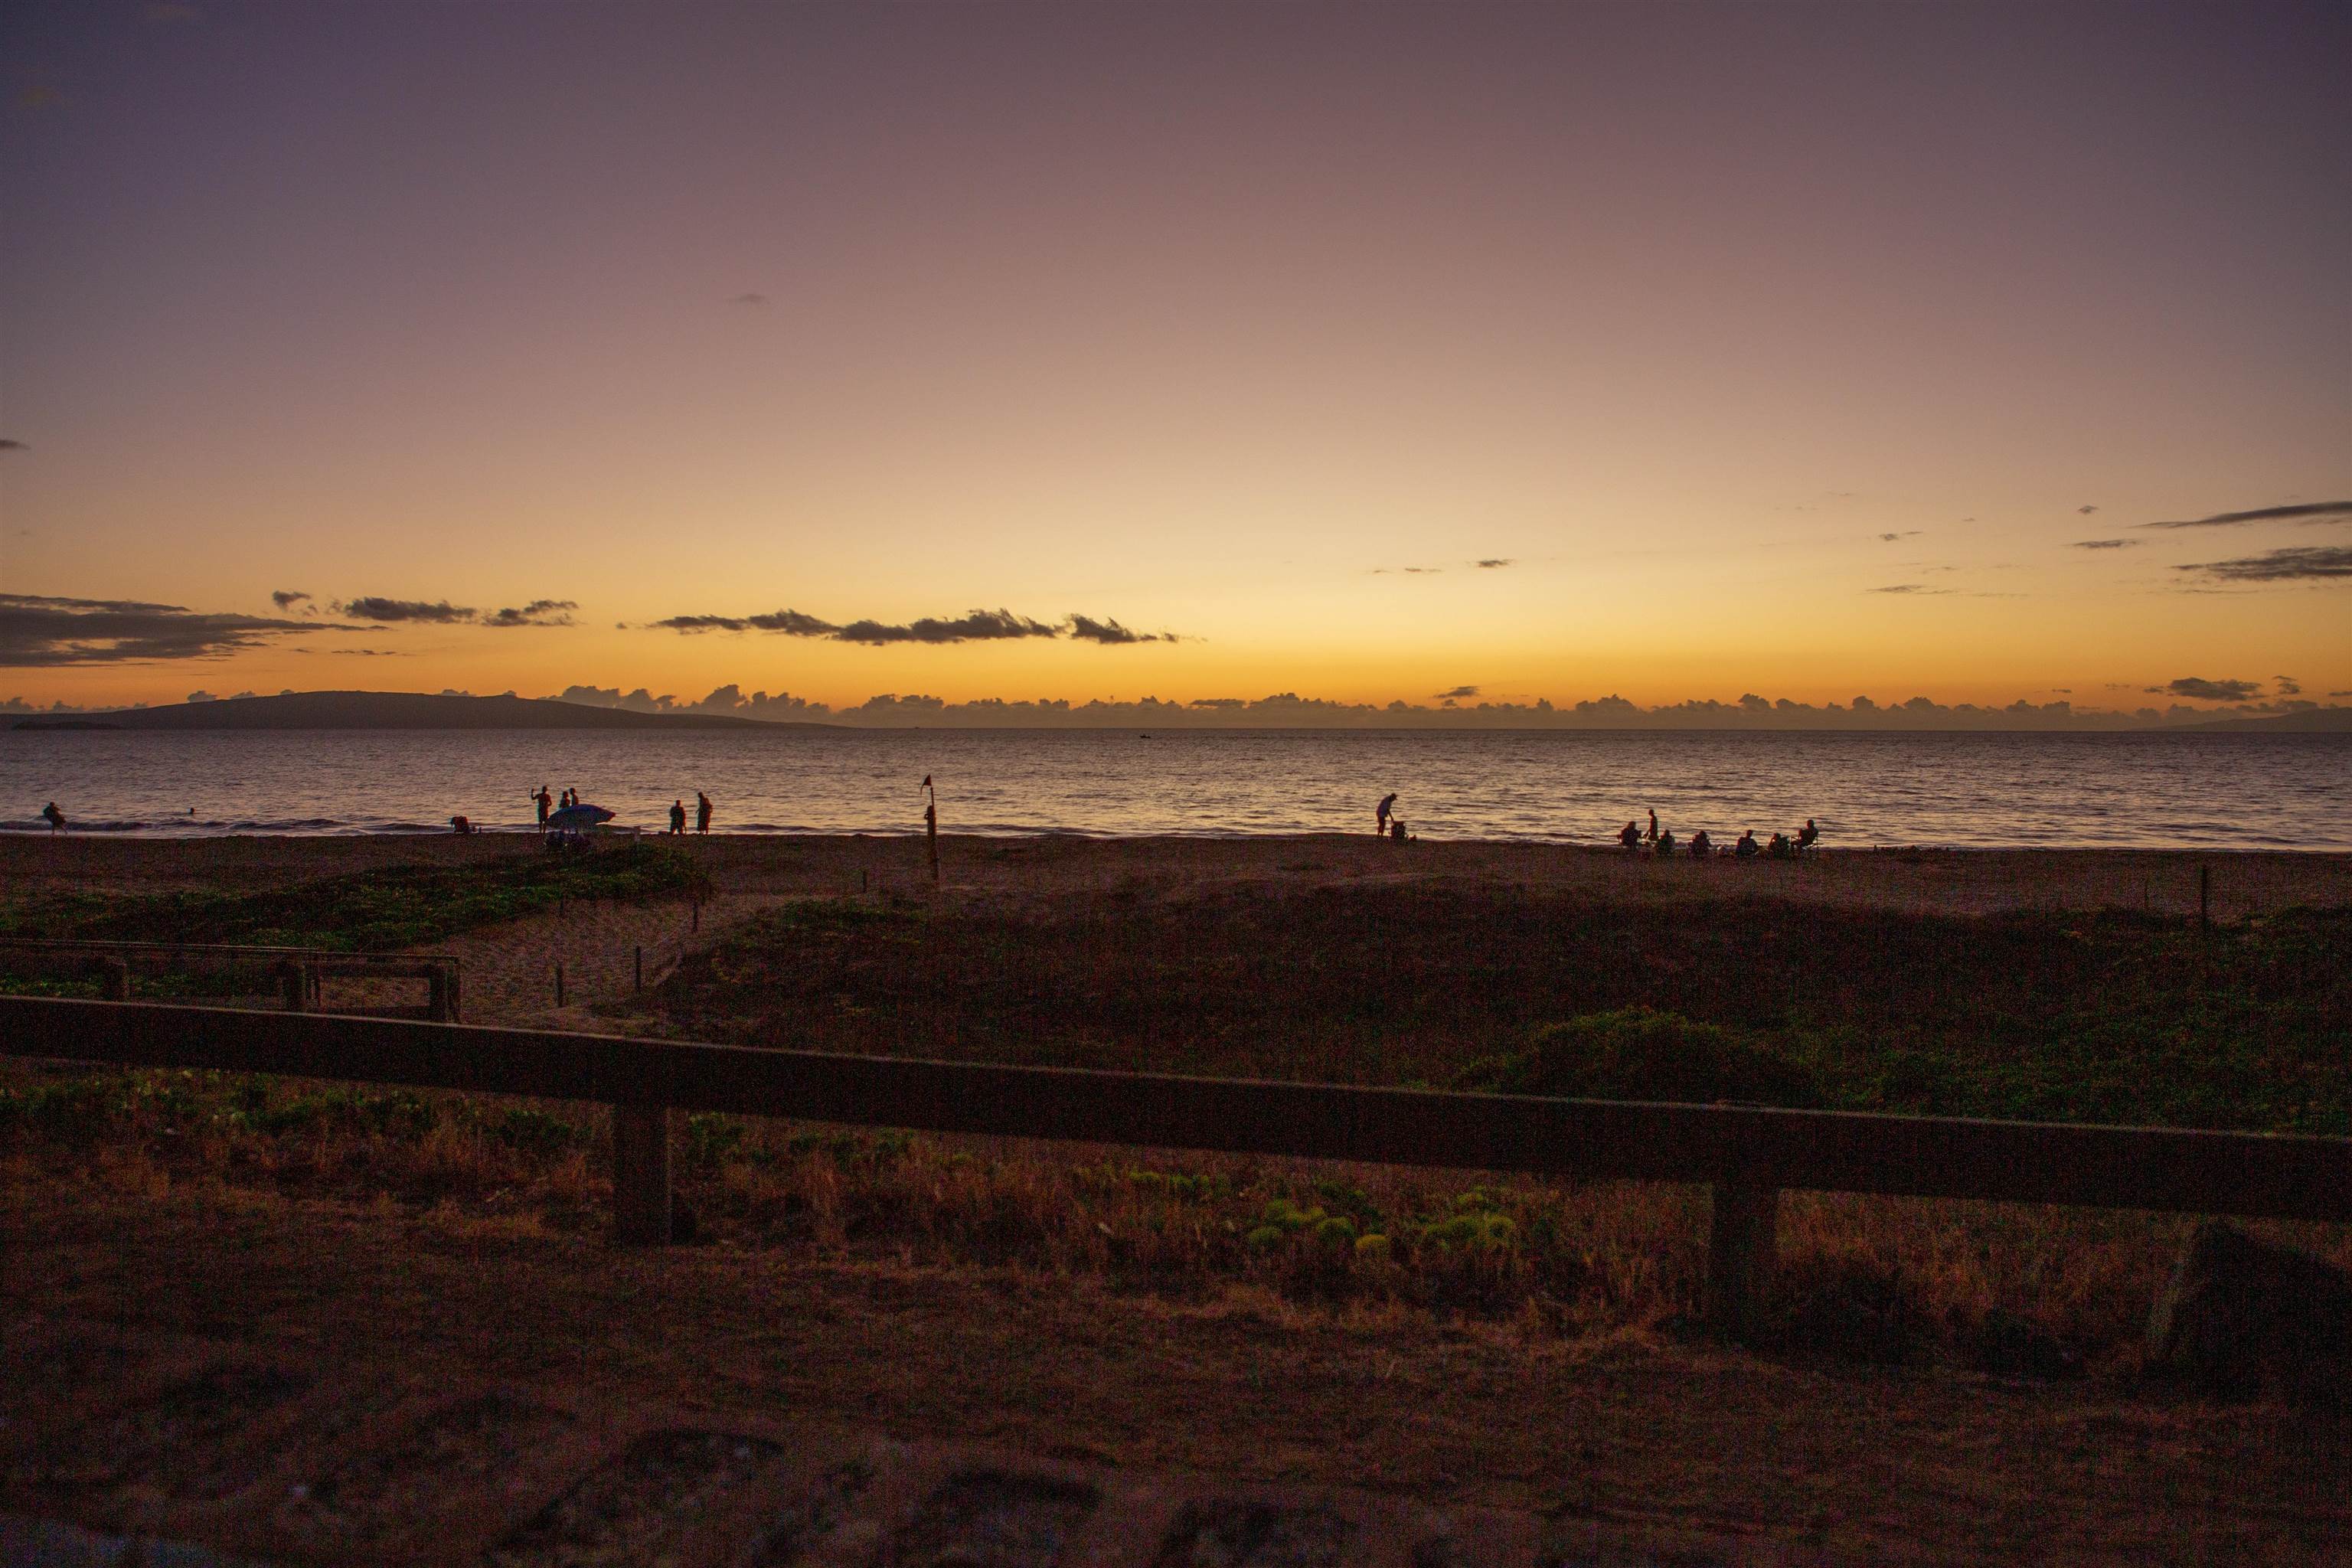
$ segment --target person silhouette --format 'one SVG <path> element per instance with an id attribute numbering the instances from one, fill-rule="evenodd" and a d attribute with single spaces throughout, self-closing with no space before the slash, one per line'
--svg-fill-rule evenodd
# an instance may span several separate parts
<path id="1" fill-rule="evenodd" d="M 39 815 L 49 823 L 51 835 L 67 831 L 67 818 L 56 802 L 50 801 Z"/>
<path id="2" fill-rule="evenodd" d="M 698 834 L 705 834 L 709 832 L 713 811 L 713 804 L 707 795 L 698 791 L 695 831 Z"/>
<path id="3" fill-rule="evenodd" d="M 1648 824 L 1647 839 L 1654 844 L 1659 839 L 1659 826 L 1657 816 L 1654 808 L 1648 812 Z"/>
<path id="4" fill-rule="evenodd" d="M 1696 858 L 1706 858 L 1712 853 L 1712 842 L 1708 831 L 1703 828 L 1695 833 L 1689 842 L 1689 853 Z"/>
<path id="5" fill-rule="evenodd" d="M 1638 823 L 1630 820 L 1618 836 L 1619 842 L 1628 851 L 1636 851 L 1643 838 Z"/>
<path id="6" fill-rule="evenodd" d="M 681 797 L 675 801 L 670 812 L 670 824 L 669 832 L 673 835 L 680 835 L 684 832 L 687 814 Z"/>
<path id="7" fill-rule="evenodd" d="M 1386 835 L 1394 805 L 1399 797 L 1397 793 L 1391 792 L 1380 800 L 1376 809 L 1376 837 Z"/>
<path id="8" fill-rule="evenodd" d="M 554 800 L 542 783 L 530 798 L 536 803 L 538 826 L 544 830 Z"/>
<path id="9" fill-rule="evenodd" d="M 1761 849 L 1754 837 L 1752 829 L 1745 829 L 1736 843 L 1734 848 L 1735 856 L 1738 858 L 1752 858 L 1761 853 Z"/>
<path id="10" fill-rule="evenodd" d="M 1798 831 L 1795 842 L 1798 849 L 1802 850 L 1811 847 L 1819 837 L 1819 830 L 1813 819 L 1809 816 L 1802 828 Z"/>

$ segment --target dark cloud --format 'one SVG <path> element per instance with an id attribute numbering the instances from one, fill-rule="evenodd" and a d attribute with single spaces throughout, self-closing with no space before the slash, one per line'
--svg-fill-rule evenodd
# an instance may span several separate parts
<path id="1" fill-rule="evenodd" d="M 2086 516 L 2094 514 L 2101 510 L 2098 506 L 2088 504 L 2079 506 L 2075 509 L 2078 514 Z"/>
<path id="2" fill-rule="evenodd" d="M 1917 536 L 1923 531 L 1918 530 L 1898 531 L 1887 531 L 1880 533 L 1877 537 L 1881 542 L 1891 542 Z"/>
<path id="3" fill-rule="evenodd" d="M 877 646 L 907 643 L 940 645 L 974 641 L 1011 640 L 1035 637 L 1052 638 L 1061 635 L 1059 627 L 1001 609 L 992 611 L 978 608 L 953 619 L 924 617 L 905 625 L 889 625 L 865 618 L 844 626 L 832 635 L 837 640 Z"/>
<path id="4" fill-rule="evenodd" d="M 769 297 L 760 292 L 744 292 L 731 298 L 729 301 L 730 305 L 746 308 L 757 308 L 763 307 L 769 303 Z"/>
<path id="5" fill-rule="evenodd" d="M 1515 558 L 1485 558 L 1473 563 L 1477 569 L 1491 570 L 1511 567 L 1517 563 Z"/>
<path id="6" fill-rule="evenodd" d="M 1108 645 L 1179 641 L 1174 633 L 1139 633 L 1112 618 L 1098 618 L 1074 614 L 1058 623 L 1046 623 L 1003 609 L 976 608 L 957 618 L 924 617 L 904 624 L 885 623 L 867 617 L 839 625 L 791 608 L 745 616 L 697 614 L 675 616 L 649 623 L 650 627 L 690 634 L 714 631 L 740 632 L 757 630 L 878 647 L 898 644 L 950 645 L 966 642 L 1065 637 Z"/>
<path id="7" fill-rule="evenodd" d="M 2171 530 L 2193 528 L 2233 526 L 2275 521 L 2290 521 L 2309 523 L 2352 521 L 2352 500 L 2287 505 L 2218 514 L 2200 519 L 2158 521 L 2141 525 L 2145 528 Z"/>
<path id="8" fill-rule="evenodd" d="M 1913 583 L 1883 586 L 1866 590 L 1872 594 L 1909 595 L 1950 595 L 1956 591 L 1950 589 L 1931 587 L 1925 584 Z"/>
<path id="9" fill-rule="evenodd" d="M 1171 634 L 1142 634 L 1127 627 L 1113 617 L 1099 621 L 1086 616 L 1074 613 L 1066 620 L 1067 634 L 1071 638 L 1106 645 L 1122 645 L 1178 640 Z"/>
<path id="10" fill-rule="evenodd" d="M 9 438 L 0 438 L 0 452 L 22 451 L 28 449 L 24 442 Z"/>
<path id="11" fill-rule="evenodd" d="M 2259 694 L 2260 682 L 2240 679 L 2211 680 L 2201 678 L 2180 678 L 2170 681 L 2167 686 L 2147 688 L 2148 693 L 2204 701 L 2244 701 Z"/>
<path id="12" fill-rule="evenodd" d="M 1433 694 L 1433 700 L 1451 700 L 1475 698 L 1480 695 L 1481 688 L 1475 685 L 1462 685 L 1443 692 Z"/>
<path id="13" fill-rule="evenodd" d="M 310 600 L 313 596 L 306 591 L 278 590 L 271 593 L 270 598 L 279 610 L 290 609 L 296 604 Z"/>
<path id="14" fill-rule="evenodd" d="M 377 595 L 367 595 L 334 602 L 331 606 L 334 613 L 375 622 L 418 622 L 433 624 L 457 624 L 471 620 L 477 613 L 472 607 L 457 606 L 446 600 L 434 602 L 398 599 Z"/>
<path id="15" fill-rule="evenodd" d="M 2086 540 L 2073 542 L 2072 548 L 2096 551 L 2115 550 L 2137 547 L 2144 542 L 2128 539 L 2115 538 L 2111 539 Z"/>
<path id="16" fill-rule="evenodd" d="M 753 629 L 805 637 L 828 637 L 842 629 L 836 625 L 790 608 L 773 612 L 739 617 L 712 615 L 679 615 L 649 624 L 653 629 L 668 629 L 688 634 L 710 631 L 741 632 Z"/>
<path id="17" fill-rule="evenodd" d="M 2216 582 L 2250 583 L 2352 578 L 2352 547 L 2301 546 L 2279 548 L 2252 556 L 2175 566 L 2177 572 L 2203 574 Z"/>
<path id="18" fill-rule="evenodd" d="M 2273 677 L 2276 696 L 2290 697 L 2300 695 L 2303 689 L 2294 677 L 2282 674 Z"/>
<path id="19" fill-rule="evenodd" d="M 329 630 L 360 630 L 359 626 L 320 621 L 296 621 L 233 614 L 197 613 L 182 606 L 135 601 L 112 601 L 0 594 L 0 668 L 39 668 L 102 663 L 211 658 L 268 645 L 275 637 Z"/>
<path id="20" fill-rule="evenodd" d="M 575 601 L 543 599 L 532 600 L 523 607 L 504 607 L 481 618 L 481 624 L 495 627 L 562 626 L 573 624 L 569 612 L 579 608 Z"/>

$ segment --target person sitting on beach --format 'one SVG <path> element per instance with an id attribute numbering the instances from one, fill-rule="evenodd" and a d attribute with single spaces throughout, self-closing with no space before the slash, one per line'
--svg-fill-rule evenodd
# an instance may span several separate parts
<path id="1" fill-rule="evenodd" d="M 1406 826 L 1401 817 L 1392 817 L 1389 820 L 1388 828 L 1390 841 L 1393 844 L 1404 844 L 1408 837 Z"/>
<path id="2" fill-rule="evenodd" d="M 1819 837 L 1819 830 L 1813 819 L 1809 817 L 1802 828 L 1798 831 L 1795 840 L 1795 847 L 1801 851 L 1811 847 Z"/>
<path id="3" fill-rule="evenodd" d="M 67 818 L 56 802 L 50 801 L 38 815 L 48 822 L 52 835 L 67 831 Z"/>
<path id="4" fill-rule="evenodd" d="M 453 832 L 459 835 L 471 835 L 474 830 L 468 817 L 463 815 L 457 815 L 449 818 Z"/>
<path id="5" fill-rule="evenodd" d="M 1752 858 L 1760 854 L 1762 850 L 1754 837 L 1752 829 L 1744 830 L 1733 847 L 1736 858 Z"/>
<path id="6" fill-rule="evenodd" d="M 1624 849 L 1630 852 L 1637 850 L 1642 841 L 1642 837 L 1638 823 L 1630 820 L 1618 836 L 1619 841 Z"/>
<path id="7" fill-rule="evenodd" d="M 1713 847 L 1709 833 L 1703 828 L 1696 832 L 1689 842 L 1689 853 L 1695 858 L 1707 858 L 1712 852 Z"/>
<path id="8" fill-rule="evenodd" d="M 1380 800 L 1376 808 L 1376 837 L 1388 834 L 1394 805 L 1399 797 L 1397 793 L 1391 792 Z"/>
<path id="9" fill-rule="evenodd" d="M 670 826 L 669 830 L 672 835 L 683 835 L 687 816 L 681 797 L 675 801 L 670 812 Z"/>
<path id="10" fill-rule="evenodd" d="M 1769 842 L 1766 852 L 1769 858 L 1793 858 L 1794 847 L 1790 838 L 1782 833 L 1775 832 Z"/>
<path id="11" fill-rule="evenodd" d="M 1670 829 L 1660 833 L 1655 840 L 1654 854 L 1659 858 L 1663 858 L 1673 856 L 1676 847 L 1676 839 Z"/>
<path id="12" fill-rule="evenodd" d="M 713 804 L 707 795 L 698 791 L 696 813 L 696 833 L 704 835 L 709 832 L 713 811 Z"/>

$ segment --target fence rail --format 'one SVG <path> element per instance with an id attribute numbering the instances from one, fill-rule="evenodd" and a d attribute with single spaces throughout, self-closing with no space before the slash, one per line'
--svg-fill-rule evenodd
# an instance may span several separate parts
<path id="1" fill-rule="evenodd" d="M 2352 1222 L 2352 1139 L 1916 1117 L 1758 1108 L 1565 1100 L 864 1057 L 376 1018 L 0 996 L 0 1054 L 171 1068 L 208 1068 L 596 1101 L 615 1107 L 616 1203 L 625 1240 L 667 1241 L 669 1230 L 667 1112 L 679 1109 L 920 1130 L 1384 1163 L 1710 1184 L 1716 1190 L 1709 1291 L 1719 1313 L 1738 1326 L 1769 1263 L 1777 1191 L 1801 1189 Z"/>

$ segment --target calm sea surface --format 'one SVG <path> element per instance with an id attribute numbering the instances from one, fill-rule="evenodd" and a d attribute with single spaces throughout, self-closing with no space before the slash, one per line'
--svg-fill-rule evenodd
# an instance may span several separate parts
<path id="1" fill-rule="evenodd" d="M 39 830 L 36 812 L 54 798 L 79 830 L 160 835 L 442 831 L 453 813 L 491 828 L 527 827 L 534 817 L 527 795 L 542 783 L 615 811 L 618 825 L 663 828 L 672 799 L 710 794 L 719 832 L 913 831 L 920 823 L 922 776 L 936 776 L 942 832 L 1239 835 L 1369 830 L 1376 799 L 1392 790 L 1412 831 L 1428 837 L 1599 842 L 1651 808 L 1681 835 L 1706 826 L 1721 841 L 1819 819 L 1826 845 L 2295 847 L 2352 850 L 2352 736 L 1636 732 L 777 731 L 733 732 L 432 731 L 188 733 L 0 731 L 0 829 Z"/>

